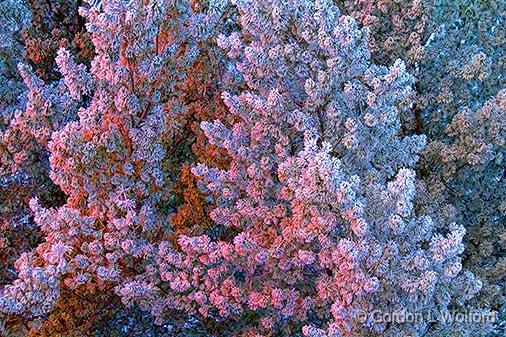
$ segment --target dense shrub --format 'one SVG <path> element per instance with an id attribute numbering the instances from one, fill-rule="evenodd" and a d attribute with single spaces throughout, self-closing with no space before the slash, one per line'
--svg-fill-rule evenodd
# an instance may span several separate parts
<path id="1" fill-rule="evenodd" d="M 7 0 L 0 2 L 0 260 L 0 335 L 14 336 L 430 336 L 496 336 L 504 332 L 505 298 L 505 175 L 506 93 L 504 87 L 504 5 L 501 1 L 361 0 L 119 0 L 55 1 Z M 422 314 L 424 320 L 387 322 L 375 319 L 376 312 Z M 456 312 L 472 312 L 497 319 L 491 322 L 453 321 L 444 318 Z"/>

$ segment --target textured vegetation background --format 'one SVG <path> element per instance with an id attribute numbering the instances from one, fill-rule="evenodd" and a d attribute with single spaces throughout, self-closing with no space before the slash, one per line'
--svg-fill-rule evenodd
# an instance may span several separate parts
<path id="1" fill-rule="evenodd" d="M 341 336 L 504 336 L 506 332 L 506 176 L 505 1 L 493 0 L 0 0 L 0 336 L 256 336 L 336 337 Z M 413 321 L 377 320 L 377 313 L 408 313 L 425 318 Z M 456 313 L 473 313 L 493 320 L 447 319 Z"/>

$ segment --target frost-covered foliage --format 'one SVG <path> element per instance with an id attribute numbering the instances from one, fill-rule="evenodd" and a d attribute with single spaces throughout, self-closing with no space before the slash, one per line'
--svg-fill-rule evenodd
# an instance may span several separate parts
<path id="1" fill-rule="evenodd" d="M 505 25 L 506 7 L 504 1 L 462 0 L 457 1 L 435 0 L 403 0 L 399 1 L 383 0 L 379 1 L 359 0 L 345 1 L 335 0 L 343 9 L 361 23 L 371 29 L 371 37 L 369 43 L 374 59 L 383 64 L 387 64 L 397 57 L 401 57 L 407 62 L 409 71 L 417 77 L 417 109 L 421 115 L 419 121 L 410 121 L 406 128 L 437 137 L 441 135 L 455 114 L 466 106 L 476 109 L 493 96 L 504 86 L 505 65 L 504 60 Z"/>
<path id="2" fill-rule="evenodd" d="M 454 312 L 477 312 L 504 320 L 506 309 L 504 281 L 505 217 L 504 161 L 506 125 L 504 79 L 504 5 L 497 1 L 363 0 L 156 0 L 22 1 L 0 1 L 1 34 L 0 61 L 0 260 L 5 267 L 0 274 L 0 335 L 153 336 L 499 336 L 504 323 L 447 320 L 445 316 Z M 419 315 L 416 321 L 381 321 L 376 314 L 403 312 Z"/>
<path id="3" fill-rule="evenodd" d="M 0 4 L 2 31 L 2 37 L 0 83 L 1 96 L 0 135 L 0 177 L 1 181 L 0 214 L 0 250 L 1 260 L 4 265 L 0 278 L 4 281 L 9 280 L 13 277 L 12 264 L 23 251 L 30 250 L 36 244 L 40 234 L 33 222 L 28 207 L 28 200 L 36 195 L 46 204 L 52 205 L 61 202 L 61 194 L 48 177 L 49 167 L 47 151 L 47 142 L 52 131 L 63 124 L 70 116 L 60 115 L 62 104 L 73 105 L 72 101 L 67 103 L 68 95 L 64 86 L 54 83 L 48 86 L 32 73 L 30 67 L 23 64 L 25 55 L 21 33 L 27 26 L 31 16 L 24 2 L 14 1 L 5 1 Z M 50 104 L 49 100 L 54 100 L 54 104 Z"/>
<path id="4" fill-rule="evenodd" d="M 36 233 L 34 224 L 28 211 L 28 200 L 33 197 L 39 197 L 46 205 L 55 205 L 61 202 L 61 192 L 49 178 L 48 144 L 52 136 L 52 132 L 58 130 L 77 117 L 77 110 L 83 103 L 73 98 L 63 80 L 55 81 L 46 83 L 34 74 L 30 66 L 20 61 L 17 74 L 24 83 L 25 89 L 19 92 L 17 100 L 10 103 L 5 110 L 5 126 L 0 129 L 0 174 L 5 182 L 3 188 L 6 192 L 6 201 L 2 200 L 3 209 L 0 211 L 3 215 L 0 221 L 4 230 L 0 235 L 6 247 L 13 248 L 13 238 L 21 234 L 31 237 L 30 232 Z M 32 238 L 27 238 L 23 241 L 34 243 L 36 235 Z M 27 250 L 24 244 L 19 240 L 18 244 Z M 14 254 L 10 257 L 17 258 L 20 254 Z M 60 68 L 64 69 L 64 65 L 60 63 Z"/>
<path id="5" fill-rule="evenodd" d="M 478 274 L 490 283 L 485 283 L 478 299 L 478 306 L 489 307 L 493 302 L 493 308 L 501 313 L 503 321 L 506 310 L 503 286 L 504 281 L 501 256 L 504 249 L 500 238 L 504 236 L 502 203 L 504 199 L 504 164 L 502 160 L 504 145 L 497 142 L 498 136 L 504 128 L 504 106 L 491 101 L 504 87 L 505 65 L 504 61 L 505 23 L 506 8 L 504 1 L 463 0 L 459 1 L 381 1 L 374 2 L 358 0 L 343 2 L 349 13 L 371 29 L 372 35 L 370 42 L 374 58 L 382 62 L 389 61 L 384 55 L 401 57 L 407 61 L 409 71 L 417 77 L 414 113 L 402 115 L 404 131 L 408 133 L 423 133 L 427 135 L 429 144 L 423 155 L 424 159 L 418 168 L 429 192 L 419 199 L 424 206 L 431 205 L 435 209 L 434 216 L 441 216 L 458 221 L 468 228 L 465 243 L 464 265 L 472 269 L 482 270 Z M 376 41 L 396 41 L 395 45 L 377 44 Z M 417 42 L 406 49 L 406 42 Z M 444 207 L 448 211 L 440 213 L 439 206 Z M 406 39 L 409 35 L 417 38 L 413 40 Z M 485 113 L 492 117 L 483 117 Z"/>
<path id="6" fill-rule="evenodd" d="M 430 6 L 434 1 L 428 0 L 336 0 L 335 3 L 347 14 L 353 17 L 362 25 L 368 27 L 371 31 L 368 43 L 372 53 L 373 60 L 382 64 L 388 64 L 392 62 L 397 58 L 404 58 L 410 65 L 419 62 L 424 56 L 425 49 L 423 44 L 427 33 L 427 26 L 431 25 L 427 11 L 427 6 Z"/>
<path id="7" fill-rule="evenodd" d="M 55 59 L 55 53 L 60 43 L 71 41 L 79 29 L 75 24 L 79 17 L 69 8 L 77 4 L 72 2 L 20 1 L 7 0 L 0 3 L 0 131 L 0 174 L 2 194 L 0 198 L 0 254 L 5 265 L 1 277 L 3 281 L 13 278 L 12 265 L 15 259 L 24 251 L 30 250 L 40 239 L 40 233 L 36 228 L 27 204 L 30 198 L 39 197 L 44 204 L 49 206 L 61 204 L 63 195 L 49 178 L 49 167 L 47 145 L 52 132 L 74 118 L 79 104 L 71 100 L 63 82 L 59 83 L 58 70 Z M 36 73 L 43 75 L 44 82 L 34 72 L 29 64 L 35 66 Z M 44 43 L 41 39 L 34 39 L 35 35 L 48 38 Z M 47 62 L 41 62 L 43 53 Z M 45 75 L 52 72 L 52 76 Z"/>
<path id="8" fill-rule="evenodd" d="M 76 55 L 79 63 L 89 63 L 93 55 L 93 47 L 91 43 L 89 33 L 85 30 L 83 17 L 79 15 L 78 10 L 79 6 L 83 5 L 83 1 L 79 0 L 54 0 L 50 1 L 26 0 L 28 6 L 31 14 L 31 21 L 29 27 L 23 30 L 22 35 L 25 47 L 25 58 L 34 68 L 36 74 L 45 80 L 56 80 L 60 78 L 58 71 L 56 59 L 56 54 L 59 48 L 65 48 L 73 51 Z"/>
<path id="9" fill-rule="evenodd" d="M 456 2 L 437 1 L 428 8 L 427 13 L 433 20 L 432 28 L 425 44 L 426 56 L 426 61 L 420 63 L 420 67 L 417 75 L 419 79 L 419 106 L 423 109 L 424 132 L 431 136 L 438 137 L 443 133 L 446 127 L 458 112 L 465 108 L 478 109 L 487 100 L 493 97 L 504 87 L 506 70 L 504 45 L 506 33 L 506 4 L 502 1 L 461 0 Z"/>
<path id="10" fill-rule="evenodd" d="M 19 97 L 23 90 L 22 81 L 20 77 L 17 73 L 17 63 L 22 60 L 24 52 L 20 34 L 21 30 L 27 26 L 30 19 L 30 14 L 24 1 L 14 0 L 7 0 L 0 3 L 0 111 L 0 130 L 3 130 L 14 109 L 18 106 L 17 101 L 21 98 Z"/>
<path id="11" fill-rule="evenodd" d="M 502 253 L 506 247 L 506 230 L 505 226 L 506 206 L 506 191 L 504 182 L 506 149 L 506 91 L 502 90 L 496 97 L 488 101 L 478 110 L 465 109 L 456 115 L 446 129 L 447 138 L 442 141 L 432 141 L 424 153 L 424 160 L 422 167 L 426 175 L 427 190 L 422 202 L 440 218 L 453 219 L 465 225 L 468 230 L 465 255 L 464 266 L 474 271 L 483 281 L 483 289 L 477 299 L 478 305 L 491 307 L 499 312 L 501 317 L 505 317 L 506 309 L 505 285 L 504 280 L 506 261 Z M 436 209 L 442 206 L 450 211 L 442 213 Z M 426 204 L 430 200 L 432 204 Z"/>
<path id="12" fill-rule="evenodd" d="M 206 236 L 179 239 L 184 255 L 169 256 L 164 264 L 173 290 L 184 294 L 189 291 L 199 295 L 190 303 L 204 315 L 217 310 L 220 316 L 232 317 L 254 312 L 262 324 L 243 328 L 254 328 L 268 335 L 278 330 L 289 332 L 304 324 L 303 333 L 313 336 L 328 334 L 365 334 L 372 331 L 388 334 L 403 333 L 420 334 L 454 327 L 428 326 L 413 324 L 387 325 L 356 321 L 356 311 L 445 311 L 470 299 L 482 285 L 470 272 L 461 270 L 463 226 L 436 222 L 429 217 L 414 210 L 413 201 L 416 192 L 414 166 L 426 142 L 423 136 L 401 137 L 398 113 L 402 102 L 410 93 L 413 80 L 400 60 L 389 68 L 371 64 L 367 44 L 368 32 L 358 28 L 354 20 L 341 14 L 329 1 L 301 2 L 237 1 L 243 33 L 220 38 L 219 43 L 228 49 L 228 56 L 236 60 L 236 69 L 245 79 L 248 88 L 235 94 L 224 93 L 224 101 L 239 121 L 228 127 L 219 121 L 203 124 L 204 130 L 213 143 L 227 149 L 232 161 L 228 170 L 218 170 L 201 165 L 193 171 L 204 180 L 217 205 L 210 215 L 217 224 L 236 231 L 231 241 L 215 241 Z M 194 266 L 204 259 L 203 266 Z"/>
<path id="13" fill-rule="evenodd" d="M 187 109 L 182 100 L 181 81 L 199 53 L 198 42 L 209 35 L 224 6 L 214 6 L 205 14 L 193 14 L 187 3 L 137 1 L 126 6 L 120 0 L 80 8 L 97 53 L 92 62 L 90 71 L 74 62 L 68 52 L 61 48 L 56 59 L 70 98 L 62 95 L 45 100 L 48 110 L 63 100 L 63 109 L 69 116 L 73 111 L 72 100 L 90 100 L 77 113 L 78 119 L 56 129 L 47 145 L 50 153 L 51 178 L 67 196 L 68 200 L 61 208 L 44 209 L 35 198 L 30 204 L 37 224 L 45 235 L 44 242 L 33 252 L 27 252 L 15 263 L 19 278 L 13 285 L 5 287 L 1 303 L 2 310 L 30 316 L 46 315 L 60 295 L 62 287 L 71 289 L 84 287 L 92 292 L 99 289 L 106 289 L 109 284 L 127 283 L 146 267 L 138 261 L 149 261 L 155 252 L 153 244 L 169 233 L 162 205 L 167 202 L 172 172 L 164 166 L 166 155 L 170 150 L 186 116 Z M 46 142 L 45 125 L 37 126 L 34 137 L 42 137 Z M 32 97 L 25 113 L 31 118 L 30 103 L 39 101 Z M 34 86 L 39 83 L 31 77 Z"/>

